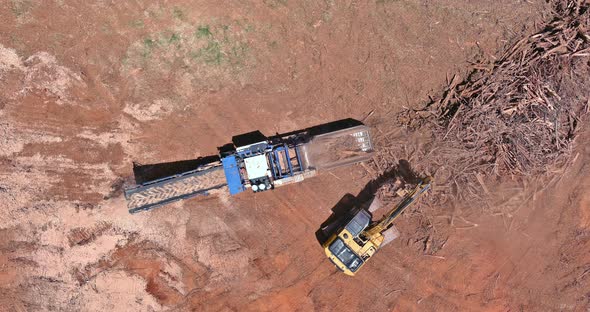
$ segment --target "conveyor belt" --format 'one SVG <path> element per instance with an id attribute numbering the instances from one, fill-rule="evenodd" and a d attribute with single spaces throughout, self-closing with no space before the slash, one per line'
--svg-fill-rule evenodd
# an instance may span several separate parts
<path id="1" fill-rule="evenodd" d="M 179 200 L 200 195 L 206 195 L 209 190 L 220 188 L 226 185 L 226 181 L 223 168 L 220 164 L 207 165 L 208 166 L 166 178 L 149 182 L 130 189 L 125 190 L 125 196 L 127 200 L 129 212 L 134 213 L 141 211 L 148 210 Z"/>

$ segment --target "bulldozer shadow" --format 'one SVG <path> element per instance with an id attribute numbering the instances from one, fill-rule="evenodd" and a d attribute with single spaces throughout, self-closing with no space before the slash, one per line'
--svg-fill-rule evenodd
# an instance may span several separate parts
<path id="1" fill-rule="evenodd" d="M 332 214 L 320 226 L 315 234 L 319 244 L 323 245 L 326 241 L 352 218 L 358 210 L 363 209 L 368 210 L 375 197 L 377 191 L 386 184 L 392 184 L 399 180 L 405 183 L 414 184 L 420 181 L 419 177 L 412 169 L 408 160 L 400 160 L 398 164 L 392 167 L 384 172 L 376 178 L 368 182 L 359 193 L 355 196 L 349 193 L 345 194 L 332 209 Z"/>

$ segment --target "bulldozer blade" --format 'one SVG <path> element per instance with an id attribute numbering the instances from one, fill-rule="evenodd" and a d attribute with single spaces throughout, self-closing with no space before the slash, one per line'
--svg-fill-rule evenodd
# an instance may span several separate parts
<path id="1" fill-rule="evenodd" d="M 393 226 L 386 230 L 382 233 L 384 237 L 383 243 L 381 244 L 381 248 L 382 247 L 390 243 L 401 235 L 398 229 L 394 226 Z"/>

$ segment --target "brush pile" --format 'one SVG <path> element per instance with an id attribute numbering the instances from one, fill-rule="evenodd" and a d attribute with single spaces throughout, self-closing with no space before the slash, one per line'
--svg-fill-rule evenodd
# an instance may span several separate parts
<path id="1" fill-rule="evenodd" d="M 440 97 L 431 101 L 423 111 L 406 111 L 399 115 L 399 120 L 414 131 L 430 131 L 434 138 L 432 149 L 440 150 L 429 155 L 446 164 L 453 164 L 453 179 L 471 183 L 475 179 L 481 180 L 480 173 L 527 175 L 541 172 L 570 150 L 570 145 L 581 124 L 582 116 L 589 112 L 590 98 L 590 16 L 588 3 L 580 1 L 555 1 L 553 18 L 537 33 L 518 41 L 497 58 L 491 61 L 478 63 L 465 81 L 461 82 L 454 76 Z"/>

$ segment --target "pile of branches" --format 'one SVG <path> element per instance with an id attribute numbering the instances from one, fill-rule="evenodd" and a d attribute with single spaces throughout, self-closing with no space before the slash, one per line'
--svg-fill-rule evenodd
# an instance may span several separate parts
<path id="1" fill-rule="evenodd" d="M 458 152 L 451 155 L 440 155 L 447 163 L 460 162 L 458 170 L 466 173 L 465 168 L 477 168 L 476 172 L 526 175 L 540 172 L 570 150 L 570 144 L 578 130 L 583 116 L 588 112 L 590 103 L 590 15 L 586 1 L 556 1 L 553 8 L 554 14 L 551 21 L 539 32 L 516 42 L 499 57 L 491 61 L 476 64 L 472 73 L 462 82 L 455 76 L 441 96 L 434 100 L 422 111 L 407 111 L 400 115 L 407 126 L 416 130 L 432 127 L 435 143 Z"/>

